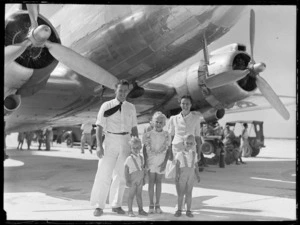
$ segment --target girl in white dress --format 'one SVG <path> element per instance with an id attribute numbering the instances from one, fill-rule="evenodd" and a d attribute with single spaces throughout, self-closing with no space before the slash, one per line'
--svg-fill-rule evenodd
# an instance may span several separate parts
<path id="1" fill-rule="evenodd" d="M 150 199 L 149 213 L 162 213 L 160 206 L 160 199 L 162 188 L 162 178 L 165 172 L 166 164 L 168 160 L 171 149 L 170 147 L 171 143 L 171 138 L 168 132 L 163 130 L 166 123 L 166 116 L 160 112 L 155 112 L 152 118 L 153 129 L 143 134 L 142 141 L 144 145 L 143 147 L 143 151 L 145 162 L 145 167 L 148 168 L 149 185 L 148 186 L 149 199 Z M 155 209 L 154 207 L 154 185 L 156 188 L 156 198 Z"/>

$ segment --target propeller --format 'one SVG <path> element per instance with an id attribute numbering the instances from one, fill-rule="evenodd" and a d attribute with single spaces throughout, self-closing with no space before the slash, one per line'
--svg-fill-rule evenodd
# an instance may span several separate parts
<path id="1" fill-rule="evenodd" d="M 248 68 L 249 72 L 249 76 L 253 77 L 256 81 L 256 84 L 258 88 L 262 94 L 276 111 L 287 121 L 290 117 L 289 113 L 279 98 L 268 83 L 259 75 L 259 73 L 264 71 L 266 67 L 267 66 L 263 63 L 255 63 L 254 59 L 254 55 L 253 51 L 254 47 L 255 31 L 255 13 L 253 9 L 251 9 L 250 14 L 250 42 L 251 56 L 251 60 L 249 63 Z"/>
<path id="2" fill-rule="evenodd" d="M 46 25 L 42 25 L 38 26 L 37 22 L 37 18 L 39 11 L 39 4 L 27 4 L 27 7 L 31 23 L 31 28 L 28 34 L 28 38 L 24 42 L 8 46 L 5 47 L 5 61 L 6 63 L 14 60 L 20 56 L 26 49 L 30 44 L 34 47 L 47 47 L 51 55 L 58 60 L 76 72 L 100 84 L 112 89 L 115 89 L 115 85 L 117 84 L 118 80 L 115 76 L 110 73 L 88 59 L 89 58 L 84 57 L 71 49 L 57 43 L 54 43 L 48 40 L 51 34 L 51 29 Z"/>

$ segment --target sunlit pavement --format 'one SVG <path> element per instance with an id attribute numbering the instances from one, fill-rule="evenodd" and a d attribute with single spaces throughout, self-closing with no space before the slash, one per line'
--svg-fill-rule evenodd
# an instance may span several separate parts
<path id="1" fill-rule="evenodd" d="M 223 169 L 216 166 L 210 166 L 201 173 L 201 183 L 194 185 L 192 209 L 195 218 L 189 218 L 184 214 L 180 218 L 174 217 L 175 211 L 174 207 L 177 201 L 175 187 L 172 180 L 164 180 L 160 206 L 165 213 L 146 216 L 129 217 L 111 212 L 108 204 L 102 217 L 93 217 L 94 208 L 88 203 L 98 161 L 94 150 L 92 155 L 87 149 L 82 155 L 79 148 L 67 148 L 63 145 L 54 145 L 51 151 L 37 151 L 37 145 L 32 146 L 32 150 L 18 151 L 8 145 L 7 152 L 10 158 L 4 162 L 4 206 L 8 220 L 97 220 L 105 220 L 109 221 L 118 220 L 163 220 L 167 221 L 172 220 L 227 221 L 283 221 L 296 219 L 296 145 L 295 141 L 279 140 L 266 140 L 266 146 L 257 158 L 245 158 L 246 165 L 230 165 Z M 143 189 L 143 196 L 144 210 L 148 211 L 149 202 L 147 188 L 147 183 Z M 127 211 L 127 191 L 126 189 L 122 208 Z M 134 213 L 137 214 L 136 202 L 134 201 Z"/>

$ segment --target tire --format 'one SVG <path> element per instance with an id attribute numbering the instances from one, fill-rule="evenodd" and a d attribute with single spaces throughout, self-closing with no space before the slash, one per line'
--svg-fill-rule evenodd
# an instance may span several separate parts
<path id="1" fill-rule="evenodd" d="M 260 153 L 260 149 L 258 148 L 252 148 L 252 150 L 251 157 L 255 157 Z"/>
<path id="2" fill-rule="evenodd" d="M 213 153 L 214 152 L 214 148 L 212 144 L 209 142 L 205 141 L 201 146 L 200 149 L 201 147 L 201 152 L 205 155 L 209 155 Z"/>
<path id="3" fill-rule="evenodd" d="M 73 145 L 73 139 L 71 135 L 69 135 L 66 139 L 66 143 L 67 147 L 71 147 L 72 149 Z"/>

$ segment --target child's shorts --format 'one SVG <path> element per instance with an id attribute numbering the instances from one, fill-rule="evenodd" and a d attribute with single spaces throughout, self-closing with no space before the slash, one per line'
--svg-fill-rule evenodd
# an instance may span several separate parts
<path id="1" fill-rule="evenodd" d="M 193 185 L 194 181 L 195 173 L 194 168 L 186 167 L 182 167 L 181 169 L 180 167 L 180 171 L 179 184 L 184 184 Z"/>
<path id="2" fill-rule="evenodd" d="M 134 171 L 136 172 L 132 172 L 130 175 L 131 179 L 131 182 L 132 186 L 141 186 L 139 185 L 143 186 L 144 171 Z"/>

